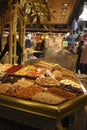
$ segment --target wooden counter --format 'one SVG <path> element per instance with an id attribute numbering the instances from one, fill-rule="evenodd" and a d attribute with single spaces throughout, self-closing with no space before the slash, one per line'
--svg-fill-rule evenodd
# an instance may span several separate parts
<path id="1" fill-rule="evenodd" d="M 15 121 L 28 125 L 30 125 L 36 128 L 45 129 L 55 130 L 57 126 L 59 121 L 65 117 L 66 117 L 72 114 L 77 111 L 81 108 L 85 106 L 87 103 L 87 94 L 83 94 L 83 95 L 77 97 L 73 99 L 60 104 L 60 105 L 57 106 L 44 104 L 42 103 L 33 102 L 31 101 L 8 96 L 0 95 L 0 112 L 1 110 L 0 116 Z"/>

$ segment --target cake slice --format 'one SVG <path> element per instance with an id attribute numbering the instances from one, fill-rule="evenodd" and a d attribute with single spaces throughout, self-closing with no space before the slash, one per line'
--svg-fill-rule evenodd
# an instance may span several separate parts
<path id="1" fill-rule="evenodd" d="M 80 84 L 68 79 L 64 79 L 66 80 L 61 80 L 59 83 L 59 87 L 64 89 L 65 90 L 69 91 L 78 95 L 80 95 L 84 93 L 80 85 Z"/>

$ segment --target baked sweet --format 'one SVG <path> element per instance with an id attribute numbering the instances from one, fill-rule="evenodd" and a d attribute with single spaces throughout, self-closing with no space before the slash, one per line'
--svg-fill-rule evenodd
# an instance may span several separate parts
<path id="1" fill-rule="evenodd" d="M 34 82 L 30 80 L 23 78 L 19 80 L 16 80 L 18 81 L 14 83 L 13 86 L 14 87 L 16 88 L 16 91 L 18 91 L 22 88 L 26 88 L 31 86 L 34 85 Z"/>
<path id="2" fill-rule="evenodd" d="M 59 81 L 62 80 L 62 75 L 61 71 L 57 70 L 56 70 L 52 72 L 54 73 L 53 74 L 55 78 Z"/>
<path id="3" fill-rule="evenodd" d="M 29 65 L 27 66 L 22 68 L 18 71 L 14 72 L 16 73 L 14 74 L 22 77 L 31 78 L 37 79 L 36 78 L 42 75 L 46 72 L 46 68 L 41 67 L 37 67 Z"/>
<path id="4" fill-rule="evenodd" d="M 48 104 L 57 105 L 65 101 L 66 99 L 62 97 L 54 95 L 54 94 L 47 92 L 40 92 L 36 94 L 30 99 L 33 101 L 35 101 Z"/>
<path id="5" fill-rule="evenodd" d="M 13 74 L 17 71 L 19 70 L 24 66 L 20 65 L 13 65 L 5 71 L 7 74 Z"/>
<path id="6" fill-rule="evenodd" d="M 0 94 L 6 94 L 7 90 L 11 87 L 11 84 L 10 83 L 4 84 L 0 83 Z"/>
<path id="7" fill-rule="evenodd" d="M 6 75 L 1 78 L 1 83 L 9 83 L 13 84 L 14 83 L 21 78 L 14 75 Z"/>
<path id="8" fill-rule="evenodd" d="M 0 71 L 3 71 L 4 72 L 11 67 L 12 67 L 12 65 L 8 63 L 4 64 L 0 64 Z"/>
<path id="9" fill-rule="evenodd" d="M 31 85 L 31 86 L 24 88 L 19 89 L 21 90 L 16 91 L 15 96 L 21 98 L 28 99 L 33 98 L 31 97 L 38 93 L 43 91 L 43 87 L 36 85 Z"/>
<path id="10" fill-rule="evenodd" d="M 32 72 L 28 72 L 26 76 L 30 77 L 31 78 L 36 78 L 40 76 L 45 74 L 46 70 L 45 68 L 41 67 L 37 67 L 36 69 L 31 71 Z"/>
<path id="11" fill-rule="evenodd" d="M 61 80 L 59 83 L 59 87 L 65 89 L 67 91 L 69 91 L 78 95 L 83 94 L 84 93 L 80 85 L 80 84 L 68 79 L 64 79 L 66 80 Z"/>
<path id="12" fill-rule="evenodd" d="M 36 79 L 36 83 L 40 85 L 41 86 L 45 87 L 49 87 L 58 86 L 58 81 L 56 79 L 52 78 L 49 76 L 47 77 L 39 77 Z"/>
<path id="13" fill-rule="evenodd" d="M 53 66 L 53 64 L 51 63 L 49 63 L 45 61 L 39 61 L 39 62 L 35 64 L 35 66 L 40 67 L 44 67 L 44 68 L 52 70 Z"/>
<path id="14" fill-rule="evenodd" d="M 57 95 L 55 96 L 59 96 L 65 98 L 67 100 L 68 100 L 72 99 L 76 97 L 76 94 L 63 90 L 65 89 L 55 87 L 51 87 L 50 89 L 49 87 L 47 91 L 51 93 Z"/>

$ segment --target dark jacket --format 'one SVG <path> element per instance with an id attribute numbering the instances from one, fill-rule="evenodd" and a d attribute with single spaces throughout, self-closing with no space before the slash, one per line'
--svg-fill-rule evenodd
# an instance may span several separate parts
<path id="1" fill-rule="evenodd" d="M 17 63 L 20 64 L 21 64 L 21 56 L 23 52 L 23 50 L 19 43 L 20 42 L 17 42 L 16 53 L 16 54 L 18 57 Z M 2 60 L 6 53 L 7 52 L 9 52 L 9 43 L 7 43 L 4 48 L 2 52 L 1 53 L 0 58 L 0 62 Z"/>
<path id="2" fill-rule="evenodd" d="M 80 45 L 77 49 L 78 60 L 79 59 L 80 60 L 83 49 L 82 45 L 81 47 Z"/>

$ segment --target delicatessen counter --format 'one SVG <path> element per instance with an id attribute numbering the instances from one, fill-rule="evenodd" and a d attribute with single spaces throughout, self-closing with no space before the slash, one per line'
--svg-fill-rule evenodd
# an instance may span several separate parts
<path id="1" fill-rule="evenodd" d="M 0 111 L 1 109 L 0 117 L 2 117 L 6 119 L 8 119 L 27 125 L 29 125 L 35 128 L 46 130 L 51 129 L 49 130 L 54 130 L 58 129 L 59 130 L 63 129 L 61 126 L 61 120 L 71 115 L 77 111 L 83 108 L 87 103 L 87 96 L 85 87 L 83 86 L 73 71 L 67 69 L 57 64 L 48 63 L 48 62 L 40 60 L 40 61 L 32 65 L 28 65 L 24 67 L 20 65 L 16 65 L 4 64 L 5 65 L 0 64 L 0 93 Z"/>

